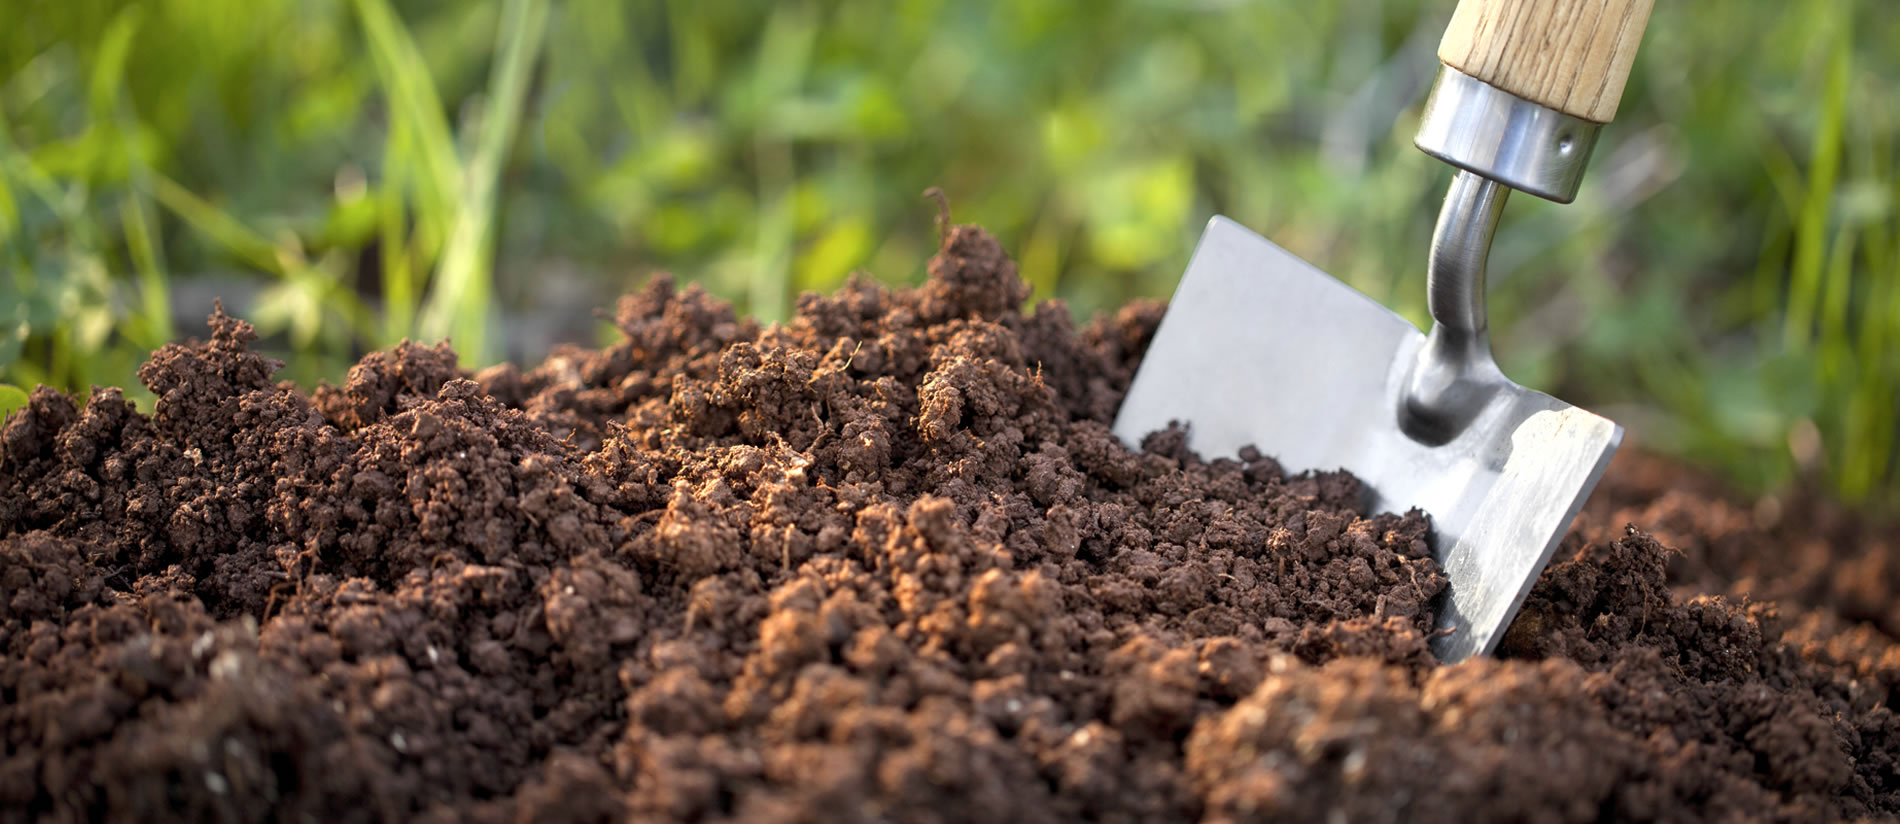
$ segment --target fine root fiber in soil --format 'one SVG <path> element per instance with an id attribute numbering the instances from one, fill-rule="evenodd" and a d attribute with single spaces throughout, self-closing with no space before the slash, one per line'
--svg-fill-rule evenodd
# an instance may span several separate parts
<path id="1" fill-rule="evenodd" d="M 1433 607 L 1446 579 L 1428 554 L 1426 513 L 1363 513 L 1352 476 L 1286 473 L 1267 455 L 1202 461 L 1170 430 L 1129 451 L 1108 426 L 1161 308 L 1141 303 L 1078 330 L 1060 303 L 1022 310 L 1029 291 L 994 239 L 971 226 L 950 229 L 922 287 L 894 291 L 857 279 L 830 296 L 804 295 L 790 323 L 764 327 L 662 277 L 617 306 L 618 345 L 559 351 L 535 368 L 458 372 L 450 349 L 409 344 L 363 358 L 339 388 L 278 385 L 248 323 L 216 312 L 210 340 L 163 347 L 138 376 L 158 399 L 148 416 L 105 388 L 81 402 L 42 388 L 0 433 L 0 820 L 885 821 L 1389 821 L 1816 820 L 1900 815 L 1900 657 L 1894 538 L 1813 502 L 1746 506 L 1655 461 L 1622 460 L 1539 583 L 1497 657 L 1441 667 L 1426 647 Z"/>

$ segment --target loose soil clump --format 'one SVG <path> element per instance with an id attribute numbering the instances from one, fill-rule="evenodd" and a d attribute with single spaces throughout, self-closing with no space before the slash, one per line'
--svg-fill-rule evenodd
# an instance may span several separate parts
<path id="1" fill-rule="evenodd" d="M 0 820 L 928 821 L 1208 820 L 1525 821 L 1888 818 L 1900 813 L 1900 655 L 1892 537 L 1845 522 L 1778 521 L 1621 465 L 1532 595 L 1498 658 L 1440 667 L 1425 643 L 1444 576 L 1427 553 L 1425 513 L 1363 513 L 1350 475 L 1288 473 L 1261 454 L 1204 462 L 1171 430 L 1129 451 L 1108 427 L 1161 308 L 1140 303 L 1078 331 L 1058 302 L 1021 311 L 1029 290 L 995 241 L 974 227 L 955 227 L 919 289 L 891 290 L 857 279 L 830 296 L 804 295 L 791 323 L 762 327 L 702 293 L 661 277 L 617 307 L 621 343 L 602 350 L 564 349 L 526 373 L 507 366 L 464 375 L 449 348 L 408 344 L 364 358 L 343 384 L 306 394 L 271 379 L 278 365 L 251 351 L 252 327 L 217 311 L 209 342 L 167 345 L 139 373 L 158 400 L 149 417 L 106 388 L 79 403 L 43 388 L 0 434 Z"/>

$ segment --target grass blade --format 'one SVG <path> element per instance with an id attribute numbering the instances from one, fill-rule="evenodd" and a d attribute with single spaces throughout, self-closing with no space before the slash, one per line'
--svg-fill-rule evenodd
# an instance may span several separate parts
<path id="1" fill-rule="evenodd" d="M 750 313 L 766 321 L 784 320 L 789 313 L 792 250 L 795 239 L 794 187 L 796 182 L 793 153 L 788 136 L 770 134 L 769 111 L 776 102 L 796 92 L 807 73 L 818 23 L 798 4 L 781 4 L 774 10 L 762 37 L 752 88 L 754 112 L 753 158 L 757 168 L 757 225 L 752 276 L 748 291 Z"/>
<path id="2" fill-rule="evenodd" d="M 126 234 L 128 249 L 140 286 L 140 316 L 143 326 L 140 344 L 148 348 L 154 348 L 176 337 L 171 321 L 170 286 L 157 238 L 156 221 L 150 214 L 151 209 L 143 194 L 135 192 L 121 203 L 121 216 Z"/>
<path id="3" fill-rule="evenodd" d="M 286 265 L 284 256 L 292 253 L 255 232 L 227 213 L 189 191 L 164 175 L 154 173 L 152 177 L 153 193 L 157 200 L 187 224 L 234 256 L 259 269 L 280 276 L 287 276 L 292 267 Z"/>
<path id="4" fill-rule="evenodd" d="M 437 89 L 416 43 L 386 0 L 356 0 L 354 4 L 366 35 L 377 74 L 385 92 L 390 119 L 408 138 L 406 159 L 414 165 L 419 229 L 433 245 L 447 236 L 463 184 L 459 156 Z"/>
<path id="5" fill-rule="evenodd" d="M 1798 351 L 1807 349 L 1812 341 L 1814 323 L 1824 284 L 1830 212 L 1838 181 L 1843 151 L 1843 135 L 1851 70 L 1851 49 L 1835 48 L 1830 55 L 1822 108 L 1809 168 L 1810 175 L 1803 204 L 1796 222 L 1793 263 L 1783 342 L 1790 348 Z"/>
<path id="6" fill-rule="evenodd" d="M 490 79 L 488 100 L 456 213 L 452 232 L 420 321 L 424 338 L 450 337 L 465 363 L 488 364 L 496 356 L 486 331 L 492 294 L 493 226 L 501 166 L 509 151 L 524 106 L 528 84 L 542 41 L 549 10 L 542 0 L 509 0 L 504 7 L 498 34 L 499 63 Z"/>
<path id="7" fill-rule="evenodd" d="M 392 346 L 413 332 L 417 313 L 417 290 L 414 261 L 410 253 L 403 188 L 407 179 L 407 165 L 392 158 L 385 161 L 384 178 L 377 193 L 378 234 L 384 306 L 382 345 Z M 392 131 L 391 145 L 392 153 L 397 140 Z"/>

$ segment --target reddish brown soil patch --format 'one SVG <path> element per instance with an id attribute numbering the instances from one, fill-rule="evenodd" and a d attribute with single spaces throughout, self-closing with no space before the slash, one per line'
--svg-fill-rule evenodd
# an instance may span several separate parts
<path id="1" fill-rule="evenodd" d="M 1077 332 L 1059 305 L 1018 312 L 1027 290 L 993 239 L 967 226 L 950 232 L 923 288 L 893 292 L 859 281 L 830 297 L 805 296 L 793 323 L 763 330 L 700 293 L 660 280 L 618 307 L 619 346 L 559 352 L 534 370 L 457 375 L 449 350 L 408 345 L 364 359 L 344 385 L 307 396 L 270 380 L 275 365 L 248 351 L 250 327 L 218 313 L 211 342 L 166 346 L 139 375 L 160 400 L 148 418 L 105 389 L 84 404 L 41 390 L 0 436 L 0 819 L 363 820 L 1388 820 L 1435 821 L 1884 817 L 1900 812 L 1900 726 L 1889 709 L 1900 684 L 1891 539 L 1793 511 L 1765 529 L 1749 511 L 1622 464 L 1511 632 L 1503 659 L 1438 667 L 1423 634 L 1443 578 L 1424 550 L 1422 516 L 1358 513 L 1356 481 L 1344 475 L 1286 477 L 1269 458 L 1202 463 L 1165 432 L 1134 453 L 1114 442 L 1107 425 L 1160 309 L 1143 304 Z M 1787 599 L 1783 611 L 1726 597 L 1747 591 Z M 1679 558 L 1627 520 L 1685 548 Z"/>

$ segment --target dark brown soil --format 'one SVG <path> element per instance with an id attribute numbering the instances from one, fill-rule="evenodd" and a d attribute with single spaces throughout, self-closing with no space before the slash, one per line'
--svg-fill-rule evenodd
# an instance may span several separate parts
<path id="1" fill-rule="evenodd" d="M 1019 312 L 1028 290 L 992 238 L 966 226 L 950 232 L 923 288 L 895 292 L 857 281 L 830 297 L 805 295 L 791 324 L 763 329 L 696 290 L 661 279 L 617 307 L 623 342 L 604 351 L 563 350 L 535 369 L 458 374 L 448 348 L 408 345 L 364 359 L 341 387 L 305 394 L 275 383 L 246 323 L 216 313 L 211 342 L 166 346 L 139 374 L 160 400 L 148 418 L 106 388 L 84 403 L 41 389 L 0 438 L 0 820 L 394 820 L 1387 821 L 1816 820 L 1900 815 L 1898 542 L 1816 504 L 1743 506 L 1655 461 L 1621 461 L 1509 635 L 1502 658 L 1441 668 L 1425 646 L 1433 599 L 1445 581 L 1426 551 L 1424 516 L 1361 513 L 1348 475 L 1287 476 L 1267 457 L 1201 462 L 1168 432 L 1130 453 L 1107 427 L 1161 307 L 1138 304 L 1078 332 L 1060 304 Z"/>

